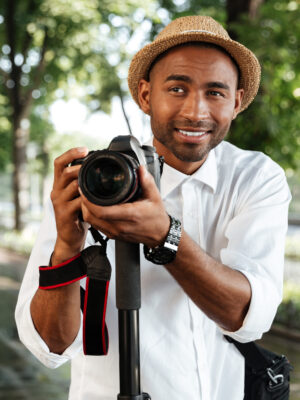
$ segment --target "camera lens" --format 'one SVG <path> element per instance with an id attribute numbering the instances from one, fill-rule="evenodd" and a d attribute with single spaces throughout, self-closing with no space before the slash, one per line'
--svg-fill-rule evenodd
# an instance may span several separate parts
<path id="1" fill-rule="evenodd" d="M 83 193 L 89 200 L 95 204 L 103 206 L 117 204 L 129 201 L 133 199 L 139 188 L 137 171 L 138 165 L 137 161 L 129 156 L 118 152 L 102 150 L 95 152 L 89 156 L 83 163 L 79 173 L 79 185 Z"/>
<path id="2" fill-rule="evenodd" d="M 89 190 L 94 196 L 99 197 L 110 197 L 115 195 L 121 190 L 124 185 L 125 179 L 125 175 L 124 171 L 118 163 L 113 160 L 104 158 L 103 160 L 101 158 L 93 163 L 87 171 L 86 176 L 86 180 Z"/>

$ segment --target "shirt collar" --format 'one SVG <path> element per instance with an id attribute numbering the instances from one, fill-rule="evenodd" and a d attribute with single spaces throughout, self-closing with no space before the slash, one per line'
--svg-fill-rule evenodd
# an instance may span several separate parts
<path id="1" fill-rule="evenodd" d="M 163 169 L 163 173 L 161 179 L 161 194 L 164 199 L 173 189 L 178 186 L 185 181 L 191 181 L 193 180 L 201 182 L 211 188 L 215 192 L 217 185 L 218 178 L 217 167 L 216 154 L 213 148 L 209 153 L 207 158 L 201 167 L 197 170 L 191 175 L 187 175 L 173 168 L 165 163 Z M 153 145 L 153 138 L 146 142 L 149 145 Z"/>
<path id="2" fill-rule="evenodd" d="M 217 163 L 216 158 L 215 149 L 211 149 L 209 153 L 207 158 L 201 167 L 192 175 L 191 174 L 191 178 L 199 181 L 212 188 L 213 192 L 217 191 L 216 190 L 218 178 Z"/>

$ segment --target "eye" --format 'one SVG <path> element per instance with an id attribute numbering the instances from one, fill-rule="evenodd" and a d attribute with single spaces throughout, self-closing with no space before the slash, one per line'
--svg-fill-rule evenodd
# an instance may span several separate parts
<path id="1" fill-rule="evenodd" d="M 218 91 L 215 91 L 211 90 L 210 92 L 209 90 L 209 95 L 215 96 L 217 97 L 222 96 L 220 97 L 225 97 L 223 93 Z"/>
<path id="2" fill-rule="evenodd" d="M 171 92 L 178 93 L 184 93 L 184 89 L 181 87 L 176 87 L 178 86 L 169 88 L 170 93 Z"/>

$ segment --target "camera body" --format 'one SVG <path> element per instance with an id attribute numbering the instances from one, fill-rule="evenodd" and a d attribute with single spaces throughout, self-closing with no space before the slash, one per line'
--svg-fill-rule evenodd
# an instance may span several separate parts
<path id="1" fill-rule="evenodd" d="M 157 154 L 154 147 L 150 146 L 141 146 L 139 142 L 135 137 L 127 135 L 128 136 L 117 136 L 112 140 L 107 149 L 94 151 L 89 152 L 87 156 L 73 161 L 71 165 L 81 165 L 78 178 L 79 185 L 83 193 L 89 201 L 97 205 L 106 206 L 134 201 L 140 197 L 141 193 L 141 188 L 137 171 L 140 165 L 144 165 L 153 177 L 158 188 L 160 188 L 160 178 L 163 164 L 163 160 Z"/>

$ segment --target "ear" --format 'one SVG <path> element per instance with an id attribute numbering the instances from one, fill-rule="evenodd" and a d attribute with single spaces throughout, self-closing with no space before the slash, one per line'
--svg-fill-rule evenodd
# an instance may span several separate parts
<path id="1" fill-rule="evenodd" d="M 146 79 L 142 79 L 139 81 L 138 90 L 138 99 L 140 107 L 144 113 L 149 114 L 150 114 L 150 82 L 145 80 Z"/>
<path id="2" fill-rule="evenodd" d="M 233 114 L 233 118 L 231 119 L 235 119 L 239 112 L 241 107 L 242 101 L 244 94 L 244 89 L 238 89 L 236 90 L 235 99 L 235 105 Z"/>

